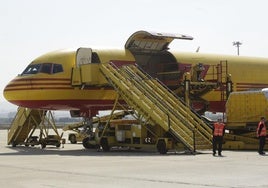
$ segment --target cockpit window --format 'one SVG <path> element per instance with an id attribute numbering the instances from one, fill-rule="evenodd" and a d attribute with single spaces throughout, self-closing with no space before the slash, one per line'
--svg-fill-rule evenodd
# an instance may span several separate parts
<path id="1" fill-rule="evenodd" d="M 40 73 L 53 74 L 61 72 L 63 72 L 63 68 L 61 64 L 45 63 L 41 63 L 43 64 L 34 64 L 30 65 L 25 69 L 21 75 L 34 74 Z"/>
<path id="2" fill-rule="evenodd" d="M 42 64 L 40 71 L 40 72 L 45 73 L 51 74 L 49 73 L 51 73 L 52 65 L 51 63 L 46 63 Z"/>
<path id="3" fill-rule="evenodd" d="M 63 68 L 61 64 L 53 64 L 53 73 L 56 73 L 63 72 Z"/>
<path id="4" fill-rule="evenodd" d="M 33 64 L 35 65 L 30 65 L 23 71 L 22 75 L 27 74 L 37 74 L 39 71 L 41 65 L 39 64 Z"/>

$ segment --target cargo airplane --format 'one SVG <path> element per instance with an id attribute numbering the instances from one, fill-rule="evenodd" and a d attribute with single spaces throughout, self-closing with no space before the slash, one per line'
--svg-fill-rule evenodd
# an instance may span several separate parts
<path id="1" fill-rule="evenodd" d="M 98 65 L 102 63 L 112 62 L 116 62 L 122 65 L 131 63 L 136 64 L 147 73 L 154 78 L 158 79 L 177 94 L 181 97 L 185 97 L 185 79 L 188 78 L 191 82 L 190 97 L 192 106 L 199 111 L 225 112 L 225 103 L 229 92 L 234 91 L 257 90 L 268 87 L 268 58 L 247 57 L 226 55 L 196 53 L 177 52 L 169 49 L 168 46 L 174 39 L 189 40 L 194 39 L 190 36 L 177 34 L 161 33 L 142 31 L 138 31 L 130 36 L 125 45 L 124 49 L 104 49 L 80 48 L 73 50 L 61 50 L 48 53 L 33 60 L 22 73 L 8 83 L 3 92 L 5 99 L 16 105 L 28 108 L 50 110 L 69 110 L 73 115 L 91 117 L 95 115 L 100 110 L 107 110 L 113 107 L 117 94 L 113 87 L 111 86 L 102 74 L 95 74 L 100 71 L 97 69 L 85 70 L 79 68 L 87 64 L 93 64 Z M 83 82 L 84 77 L 89 77 L 91 82 Z"/>

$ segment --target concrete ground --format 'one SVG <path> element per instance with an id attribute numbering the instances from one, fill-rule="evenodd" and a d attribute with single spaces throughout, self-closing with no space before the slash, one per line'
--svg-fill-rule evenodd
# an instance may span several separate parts
<path id="1" fill-rule="evenodd" d="M 135 188 L 140 187 L 145 188 L 149 187 L 160 188 L 178 187 L 189 188 L 243 188 L 268 187 L 268 161 L 268 156 L 259 156 L 256 151 L 223 151 L 223 157 L 213 157 L 211 151 L 204 151 L 200 154 L 195 155 L 191 155 L 183 153 L 169 153 L 166 155 L 161 155 L 154 151 L 112 151 L 107 153 L 94 150 L 85 150 L 81 144 L 65 144 L 63 148 L 57 148 L 53 146 L 47 146 L 44 150 L 39 146 L 32 147 L 18 146 L 14 148 L 6 144 L 7 130 L 0 130 L 0 183 L 1 187 L 30 188 L 28 187 L 43 188 L 93 187 L 96 188 L 102 187 L 117 188 Z"/>

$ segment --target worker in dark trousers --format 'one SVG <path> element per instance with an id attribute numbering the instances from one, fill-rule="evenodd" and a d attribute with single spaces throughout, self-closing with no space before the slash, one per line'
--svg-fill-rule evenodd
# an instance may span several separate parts
<path id="1" fill-rule="evenodd" d="M 222 156 L 222 149 L 223 139 L 225 131 L 225 125 L 222 120 L 223 119 L 219 118 L 218 121 L 213 124 L 213 156 L 217 155 L 216 154 L 216 150 L 218 149 L 218 156 Z"/>
<path id="2" fill-rule="evenodd" d="M 266 134 L 266 129 L 265 118 L 263 117 L 261 117 L 261 119 L 258 125 L 257 130 L 257 136 L 259 139 L 259 147 L 258 152 L 260 155 L 264 155 L 266 153 L 263 151 L 265 144 L 266 138 L 267 132 Z"/>

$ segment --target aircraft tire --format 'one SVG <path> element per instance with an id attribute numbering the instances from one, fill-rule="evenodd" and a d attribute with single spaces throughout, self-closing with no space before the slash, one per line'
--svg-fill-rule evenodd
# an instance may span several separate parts
<path id="1" fill-rule="evenodd" d="M 61 144 L 59 141 L 55 146 L 58 148 L 62 145 Z"/>
<path id="2" fill-rule="evenodd" d="M 89 143 L 90 140 L 92 140 L 88 137 L 86 138 L 84 138 L 82 142 L 82 143 L 84 147 L 84 148 L 88 149 L 92 149 L 96 147 L 95 145 Z"/>

